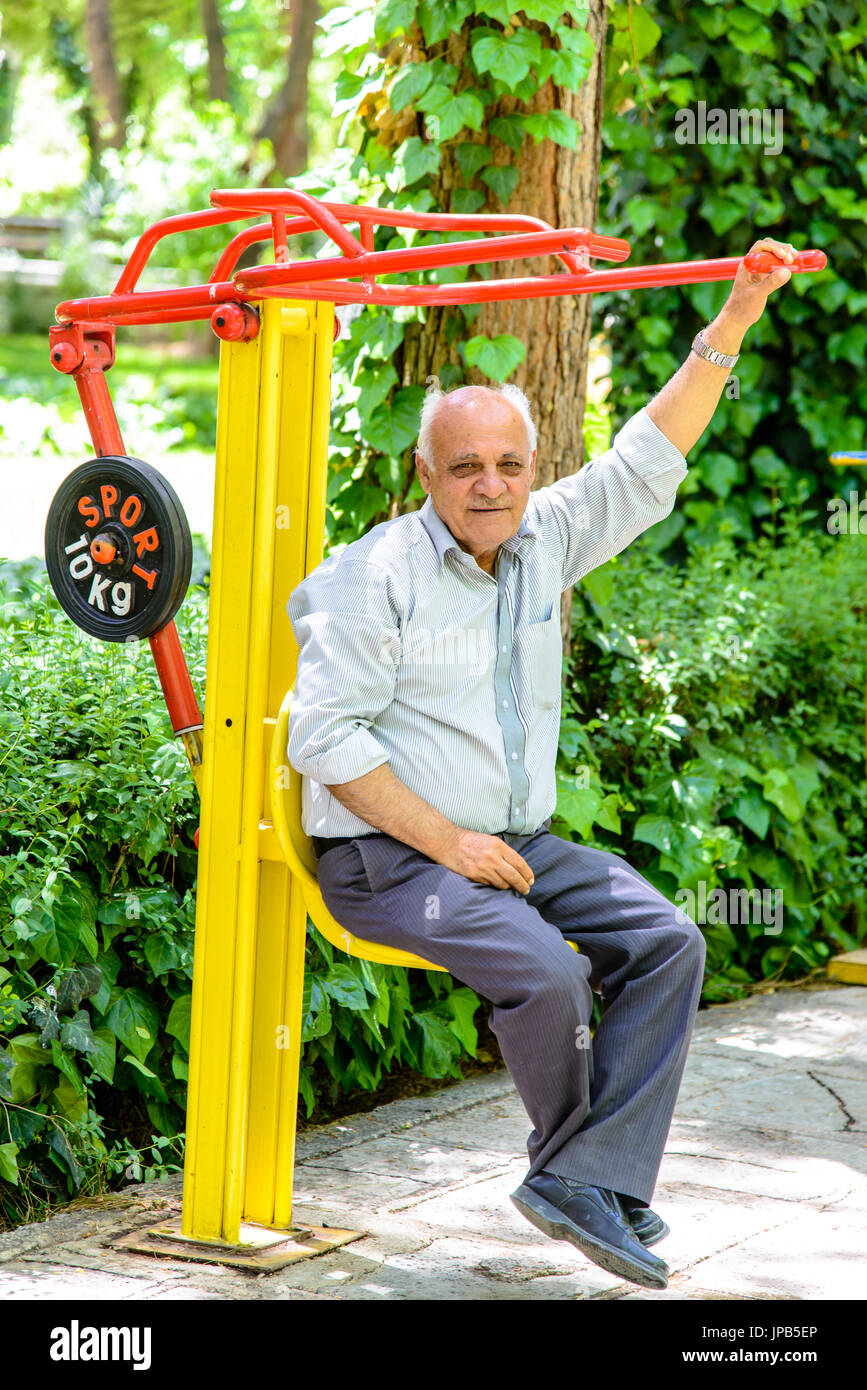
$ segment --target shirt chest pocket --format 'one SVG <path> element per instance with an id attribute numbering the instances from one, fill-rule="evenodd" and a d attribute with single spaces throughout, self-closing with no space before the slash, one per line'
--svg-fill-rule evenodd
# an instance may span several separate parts
<path id="1" fill-rule="evenodd" d="M 559 605 L 555 604 L 549 618 L 518 629 L 516 637 L 520 650 L 521 659 L 535 706 L 544 710 L 553 708 L 560 698 L 562 674 L 562 644 Z"/>

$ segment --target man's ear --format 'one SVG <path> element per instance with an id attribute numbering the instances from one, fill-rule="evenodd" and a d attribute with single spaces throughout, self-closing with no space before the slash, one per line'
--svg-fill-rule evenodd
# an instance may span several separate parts
<path id="1" fill-rule="evenodd" d="M 531 455 L 529 467 L 530 484 L 532 485 L 535 479 L 535 469 L 537 454 L 537 450 L 534 449 Z"/>
<path id="2" fill-rule="evenodd" d="M 426 462 L 417 450 L 415 452 L 415 459 L 417 471 L 421 484 L 426 494 L 430 495 L 431 491 L 431 472 Z"/>

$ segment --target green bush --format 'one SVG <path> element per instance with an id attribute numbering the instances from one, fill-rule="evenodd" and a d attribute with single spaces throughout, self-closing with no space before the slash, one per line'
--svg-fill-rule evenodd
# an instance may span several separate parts
<path id="1" fill-rule="evenodd" d="M 101 1188 L 120 1176 L 150 1179 L 177 1169 L 182 1157 L 189 1037 L 197 854 L 193 845 L 199 801 L 185 757 L 171 730 L 147 644 L 103 644 L 76 629 L 59 608 L 39 560 L 0 566 L 0 1047 L 0 1222 L 19 1219 L 82 1191 Z M 410 1066 L 430 1078 L 462 1077 L 459 1058 L 477 1054 L 476 994 L 437 972 L 409 972 L 343 957 L 309 923 L 300 1087 L 307 1119 L 348 1090 L 374 1090 L 393 1066 Z M 208 591 L 194 585 L 176 619 L 195 685 L 204 690 Z M 209 565 L 198 538 L 193 578 L 203 577 Z"/>
<path id="2" fill-rule="evenodd" d="M 682 570 L 669 566 L 642 540 L 586 578 L 575 595 L 573 656 L 568 662 L 558 772 L 558 832 L 622 854 L 674 903 L 682 891 L 729 894 L 741 886 L 782 896 L 766 899 L 783 909 L 770 934 L 764 921 L 706 920 L 707 970 L 705 1001 L 738 997 L 753 980 L 799 976 L 823 966 L 832 951 L 854 949 L 867 930 L 867 880 L 864 717 L 867 549 L 859 535 L 819 535 L 794 511 L 782 515 L 780 527 L 746 546 L 725 539 L 696 550 Z"/>

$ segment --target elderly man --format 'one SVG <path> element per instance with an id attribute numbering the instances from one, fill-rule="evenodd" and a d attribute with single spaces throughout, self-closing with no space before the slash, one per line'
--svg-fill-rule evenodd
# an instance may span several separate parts
<path id="1" fill-rule="evenodd" d="M 699 929 L 622 857 L 552 835 L 561 692 L 560 594 L 672 511 L 686 459 L 711 417 L 746 331 L 791 270 L 751 276 L 741 264 L 723 311 L 697 336 L 688 359 L 658 395 L 626 423 L 605 455 L 535 492 L 536 437 L 526 398 L 515 388 L 465 387 L 425 399 L 416 457 L 427 500 L 419 510 L 386 522 L 320 564 L 295 590 L 287 606 L 300 651 L 288 742 L 288 760 L 303 776 L 303 824 L 316 849 L 321 895 L 335 918 L 360 937 L 410 951 L 441 966 L 493 1003 L 490 1025 L 534 1127 L 528 1139 L 529 1171 L 511 1199 L 526 1218 L 553 1239 L 566 1239 L 604 1269 L 652 1289 L 667 1287 L 668 1265 L 646 1248 L 668 1234 L 668 1226 L 649 1208 L 684 1067 L 703 977 L 704 941 Z M 792 246 L 764 238 L 753 246 L 792 260 Z M 592 990 L 601 995 L 604 1013 L 589 1043 Z"/>

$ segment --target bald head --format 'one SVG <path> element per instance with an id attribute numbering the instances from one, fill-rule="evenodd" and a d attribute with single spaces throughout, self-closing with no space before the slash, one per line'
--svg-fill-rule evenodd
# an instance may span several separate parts
<path id="1" fill-rule="evenodd" d="M 466 386 L 444 394 L 438 391 L 428 394 L 424 406 L 415 458 L 422 487 L 431 496 L 434 508 L 462 549 L 473 555 L 479 567 L 492 574 L 500 545 L 516 533 L 524 513 L 535 474 L 535 431 L 525 396 L 515 387 Z"/>
<path id="2" fill-rule="evenodd" d="M 437 458 L 444 443 L 457 432 L 466 431 L 466 438 L 478 427 L 497 420 L 522 425 L 528 456 L 536 449 L 536 432 L 527 398 L 517 387 L 507 385 L 497 388 L 469 384 L 446 393 L 436 389 L 429 391 L 423 404 L 416 452 L 423 458 L 431 470 L 435 471 Z"/>

